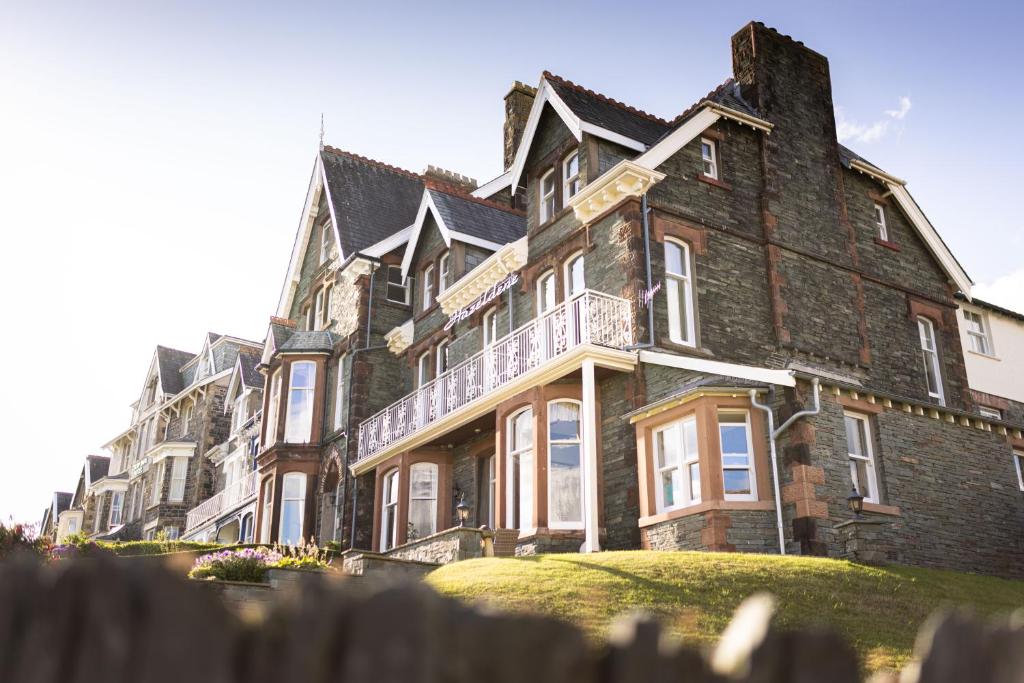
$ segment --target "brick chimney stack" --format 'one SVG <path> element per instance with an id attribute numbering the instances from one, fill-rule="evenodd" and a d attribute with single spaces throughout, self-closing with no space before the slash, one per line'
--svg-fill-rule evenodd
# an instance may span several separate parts
<path id="1" fill-rule="evenodd" d="M 445 185 L 450 186 L 467 193 L 471 192 L 477 188 L 478 184 L 476 180 L 467 176 L 432 165 L 428 165 L 426 169 L 422 174 L 425 179 L 438 181 L 441 186 Z"/>
<path id="2" fill-rule="evenodd" d="M 537 90 L 516 80 L 505 97 L 504 148 L 504 169 L 510 168 L 513 162 L 516 151 L 525 131 L 526 123 L 536 95 Z"/>

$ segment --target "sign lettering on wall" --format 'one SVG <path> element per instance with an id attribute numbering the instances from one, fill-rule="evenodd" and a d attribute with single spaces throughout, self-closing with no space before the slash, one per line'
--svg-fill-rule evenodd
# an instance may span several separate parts
<path id="1" fill-rule="evenodd" d="M 662 289 L 662 283 L 660 280 L 650 288 L 639 290 L 639 304 L 641 308 L 646 308 L 652 303 L 654 296 Z"/>
<path id="2" fill-rule="evenodd" d="M 503 293 L 519 282 L 520 277 L 518 272 L 513 272 L 497 283 L 490 286 L 487 290 L 468 305 L 452 313 L 444 327 L 445 331 L 449 330 L 456 324 L 468 318 L 476 311 L 490 303 Z"/>

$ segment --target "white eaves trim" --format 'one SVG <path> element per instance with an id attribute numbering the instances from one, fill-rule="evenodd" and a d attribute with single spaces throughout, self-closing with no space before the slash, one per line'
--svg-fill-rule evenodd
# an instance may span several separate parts
<path id="1" fill-rule="evenodd" d="M 428 210 L 432 213 L 446 245 L 450 247 L 453 238 L 459 241 L 493 251 L 500 249 L 504 245 L 449 229 L 435 205 L 430 189 L 425 189 L 415 221 L 411 228 L 411 232 L 402 261 L 402 273 L 403 279 L 408 278 L 415 250 L 423 228 Z"/>
<path id="2" fill-rule="evenodd" d="M 750 366 L 652 351 L 640 350 L 639 355 L 639 362 L 737 378 L 783 386 L 793 387 L 797 384 L 793 372 L 789 370 L 780 370 Z"/>
<path id="3" fill-rule="evenodd" d="M 511 185 L 511 170 L 508 170 L 497 177 L 480 186 L 475 190 L 471 192 L 472 196 L 479 198 L 487 199 L 500 191 L 507 188 Z"/>
<path id="4" fill-rule="evenodd" d="M 654 170 L 722 117 L 719 113 L 709 108 L 704 108 L 667 136 L 633 161 L 636 165 Z"/>
<path id="5" fill-rule="evenodd" d="M 542 77 L 530 112 L 522 138 L 516 152 L 515 158 L 509 173 L 509 185 L 513 190 L 519 186 L 531 145 L 538 126 L 545 103 L 550 104 L 577 140 L 581 141 L 584 132 L 610 141 L 641 153 L 648 147 L 640 142 L 593 124 L 581 121 L 561 99 L 546 79 Z"/>
<path id="6" fill-rule="evenodd" d="M 365 256 L 378 259 L 382 256 L 407 243 L 413 231 L 414 226 L 411 225 L 397 232 L 385 239 L 359 252 Z"/>
<path id="7" fill-rule="evenodd" d="M 321 154 L 318 152 L 311 177 L 304 206 L 297 231 L 285 281 L 283 285 L 276 314 L 278 317 L 287 318 L 300 277 L 302 260 L 307 248 L 313 225 L 317 216 L 320 191 L 327 193 L 327 205 L 331 218 L 332 228 L 340 259 L 344 261 L 345 257 L 341 245 L 338 223 L 334 211 L 334 207 L 326 181 L 326 177 Z"/>
<path id="8" fill-rule="evenodd" d="M 910 194 L 902 184 L 888 182 L 887 186 L 890 194 L 894 197 L 904 213 L 911 221 L 929 250 L 938 261 L 952 281 L 967 299 L 971 301 L 971 289 L 973 282 L 964 270 Z"/>

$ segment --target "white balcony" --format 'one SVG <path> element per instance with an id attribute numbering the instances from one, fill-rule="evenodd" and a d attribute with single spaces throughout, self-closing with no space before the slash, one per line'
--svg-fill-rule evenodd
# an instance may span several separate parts
<path id="1" fill-rule="evenodd" d="M 358 474 L 368 470 L 383 458 L 419 445 L 492 409 L 496 403 L 525 389 L 554 379 L 579 367 L 585 355 L 594 358 L 598 365 L 621 370 L 630 370 L 636 363 L 635 353 L 623 351 L 635 341 L 629 300 L 586 290 L 571 300 L 532 320 L 360 424 L 357 461 L 352 469 Z"/>
<path id="2" fill-rule="evenodd" d="M 188 511 L 186 518 L 186 534 L 208 522 L 241 506 L 250 502 L 256 498 L 258 482 L 258 471 L 253 471 L 197 506 Z"/>

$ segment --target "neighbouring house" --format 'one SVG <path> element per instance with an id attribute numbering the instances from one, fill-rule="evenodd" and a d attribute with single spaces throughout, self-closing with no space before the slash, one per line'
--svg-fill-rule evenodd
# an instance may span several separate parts
<path id="1" fill-rule="evenodd" d="M 70 508 L 71 501 L 73 494 L 66 492 L 54 492 L 51 504 L 45 509 L 42 521 L 39 530 L 39 535 L 55 542 L 58 535 L 59 527 L 60 515 Z"/>
<path id="2" fill-rule="evenodd" d="M 110 457 L 89 454 L 85 459 L 76 487 L 65 509 L 57 513 L 54 537 L 54 542 L 61 543 L 69 536 L 78 534 L 91 535 L 107 530 L 107 522 L 113 511 L 115 522 L 118 518 L 116 511 L 112 510 L 113 490 L 119 489 L 119 485 L 108 480 Z"/>

